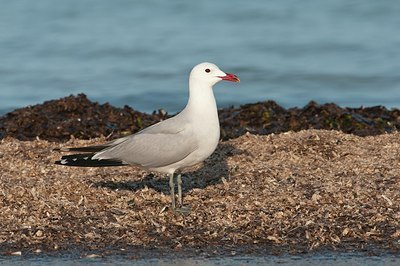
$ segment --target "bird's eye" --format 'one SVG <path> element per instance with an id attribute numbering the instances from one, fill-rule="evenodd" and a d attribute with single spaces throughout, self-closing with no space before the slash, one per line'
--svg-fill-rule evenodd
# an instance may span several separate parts
<path id="1" fill-rule="evenodd" d="M 206 70 L 205 68 L 205 72 L 208 73 L 210 72 L 210 69 L 207 68 Z"/>

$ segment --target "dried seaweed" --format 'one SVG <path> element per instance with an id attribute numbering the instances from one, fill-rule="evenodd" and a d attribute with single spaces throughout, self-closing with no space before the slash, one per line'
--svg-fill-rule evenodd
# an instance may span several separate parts
<path id="1" fill-rule="evenodd" d="M 297 251 L 330 248 L 337 249 L 348 248 L 361 250 L 370 245 L 399 252 L 400 248 L 400 133 L 395 133 L 369 137 L 359 137 L 335 131 L 307 130 L 266 136 L 247 134 L 236 139 L 221 142 L 217 150 L 203 165 L 185 170 L 184 185 L 184 202 L 191 205 L 192 211 L 188 216 L 175 215 L 172 211 L 163 209 L 170 204 L 167 179 L 155 173 L 151 174 L 134 167 L 88 168 L 71 168 L 53 165 L 59 154 L 51 151 L 62 144 L 40 140 L 24 142 L 10 137 L 1 140 L 0 151 L 1 176 L 0 181 L 0 249 L 3 253 L 30 250 L 61 250 L 81 247 L 90 250 L 124 249 L 129 247 L 160 248 L 179 250 L 187 248 L 202 249 L 213 247 L 223 247 L 230 249 L 237 247 L 252 249 L 274 247 Z M 105 142 L 105 137 L 91 140 L 72 139 L 61 146 L 75 146 Z"/>
<path id="2" fill-rule="evenodd" d="M 107 103 L 103 104 L 92 102 L 83 94 L 55 100 L 44 102 L 44 103 L 15 110 L 0 118 L 0 138 L 10 136 L 22 140 L 32 140 L 37 137 L 53 141 L 68 141 L 71 136 L 82 139 L 88 139 L 103 136 L 115 138 L 136 132 L 163 119 L 171 116 L 161 109 L 152 114 L 148 114 L 136 111 L 130 107 L 116 108 Z M 320 105 L 312 101 L 303 108 L 294 108 L 286 109 L 271 101 L 243 105 L 238 108 L 227 108 L 219 110 L 219 116 L 221 124 L 221 139 L 226 140 L 238 137 L 248 132 L 261 135 L 291 131 L 297 131 L 307 129 L 332 129 L 363 136 L 374 135 L 395 132 L 400 128 L 400 111 L 396 109 L 388 110 L 382 106 L 354 108 L 342 108 L 334 104 L 326 104 Z"/>

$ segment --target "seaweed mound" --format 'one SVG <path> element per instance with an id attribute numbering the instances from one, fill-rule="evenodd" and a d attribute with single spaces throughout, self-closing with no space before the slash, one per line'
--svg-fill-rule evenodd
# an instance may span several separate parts
<path id="1" fill-rule="evenodd" d="M 11 136 L 20 140 L 32 140 L 38 137 L 42 139 L 54 141 L 66 141 L 73 137 L 81 139 L 88 139 L 103 136 L 109 136 L 113 138 L 133 133 L 165 118 L 166 114 L 160 111 L 151 115 L 136 111 L 127 105 L 122 108 L 114 107 L 107 103 L 101 104 L 89 100 L 84 93 L 76 96 L 70 96 L 56 100 L 47 101 L 42 104 L 27 107 L 15 110 L 0 118 L 0 137 Z"/>
<path id="2" fill-rule="evenodd" d="M 148 114 L 137 111 L 128 106 L 121 108 L 114 107 L 107 103 L 103 104 L 90 101 L 83 93 L 76 96 L 72 95 L 61 99 L 48 101 L 44 103 L 15 110 L 0 118 L 0 138 L 11 136 L 20 140 L 31 140 L 37 138 L 54 141 L 66 141 L 73 137 L 81 139 L 87 139 L 108 135 L 110 139 L 134 133 L 150 125 L 170 117 L 165 111 L 161 110 Z M 396 109 L 389 110 L 382 106 L 353 108 L 342 108 L 332 103 L 321 105 L 312 101 L 302 108 L 294 108 L 286 109 L 271 101 L 243 105 L 237 108 L 232 107 L 219 110 L 219 114 L 221 126 L 221 138 L 225 140 L 238 137 L 248 132 L 261 135 L 291 131 L 298 131 L 306 129 L 333 129 L 361 136 L 375 135 L 397 131 L 400 127 L 400 111 Z"/>

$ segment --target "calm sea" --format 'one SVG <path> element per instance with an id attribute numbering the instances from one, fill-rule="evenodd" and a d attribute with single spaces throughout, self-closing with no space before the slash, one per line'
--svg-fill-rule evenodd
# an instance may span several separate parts
<path id="1" fill-rule="evenodd" d="M 328 266 L 378 266 L 382 265 L 389 266 L 398 266 L 400 262 L 399 256 L 395 255 L 383 254 L 379 256 L 369 255 L 358 253 L 326 252 L 322 254 L 317 254 L 313 253 L 309 254 L 275 256 L 271 255 L 267 256 L 249 256 L 201 257 L 203 256 L 185 258 L 181 258 L 177 255 L 172 254 L 167 257 L 160 255 L 158 257 L 151 256 L 137 259 L 135 255 L 129 256 L 109 256 L 94 258 L 82 258 L 78 256 L 48 256 L 42 255 L 28 257 L 0 256 L 0 264 L 6 266 L 13 265 L 30 265 L 34 266 L 49 265 L 59 266 L 70 265 L 94 265 L 111 266 L 118 265 L 123 266 L 128 265 L 151 266 L 155 265 L 160 266 L 179 266 L 183 265 L 198 266 L 212 266 L 216 265 L 221 266 L 271 265 L 294 266 L 307 266 L 311 265 Z"/>
<path id="2" fill-rule="evenodd" d="M 0 0 L 0 114 L 21 107 L 82 92 L 86 93 L 90 99 L 119 106 L 127 104 L 139 110 L 148 112 L 162 108 L 173 114 L 186 104 L 188 74 L 193 66 L 204 61 L 215 62 L 223 71 L 236 73 L 242 80 L 241 84 L 221 83 L 216 86 L 215 91 L 219 105 L 223 107 L 271 99 L 286 107 L 302 106 L 312 99 L 321 103 L 334 102 L 344 106 L 359 106 L 384 105 L 388 107 L 400 107 L 400 1 L 396 0 L 304 0 L 267 1 L 263 0 L 242 1 L 236 0 L 223 1 L 149 0 L 143 1 L 121 0 L 70 0 L 66 1 L 44 0 L 20 0 L 12 1 Z"/>

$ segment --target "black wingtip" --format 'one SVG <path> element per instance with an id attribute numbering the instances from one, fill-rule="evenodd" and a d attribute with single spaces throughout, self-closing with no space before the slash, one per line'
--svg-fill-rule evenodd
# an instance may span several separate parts
<path id="1" fill-rule="evenodd" d="M 91 158 L 95 155 L 93 154 L 74 154 L 70 155 L 62 156 L 61 160 L 55 162 L 56 165 L 70 166 L 83 167 L 99 167 L 120 166 L 124 166 L 128 164 L 118 160 L 104 159 L 100 160 L 96 159 L 94 160 Z"/>

